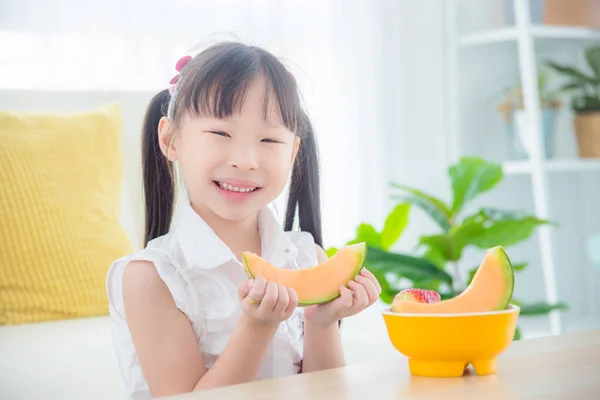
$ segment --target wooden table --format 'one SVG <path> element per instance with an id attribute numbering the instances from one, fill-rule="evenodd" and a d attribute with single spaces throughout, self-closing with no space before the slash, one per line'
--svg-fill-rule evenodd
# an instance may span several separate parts
<path id="1" fill-rule="evenodd" d="M 406 360 L 400 353 L 397 358 L 376 363 L 351 365 L 342 368 L 298 375 L 279 379 L 261 381 L 170 397 L 174 400 L 236 400 L 265 399 L 290 400 L 296 399 L 309 400 L 328 400 L 349 399 L 372 400 L 397 399 L 442 400 L 460 399 L 465 400 L 527 399 L 546 400 L 564 399 L 573 400 L 600 400 L 600 330 L 595 330 L 514 342 L 498 360 L 498 372 L 494 375 L 478 377 L 472 372 L 462 378 L 426 378 L 411 376 L 408 371 Z"/>

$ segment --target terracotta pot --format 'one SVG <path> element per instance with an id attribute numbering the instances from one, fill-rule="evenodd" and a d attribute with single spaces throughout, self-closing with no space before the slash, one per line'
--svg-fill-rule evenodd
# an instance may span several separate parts
<path id="1" fill-rule="evenodd" d="M 551 25 L 558 25 L 577 26 L 595 28 L 600 28 L 600 0 L 545 0 L 544 15 L 544 23 Z"/>
<path id="2" fill-rule="evenodd" d="M 574 119 L 574 126 L 578 144 L 579 155 L 583 158 L 600 158 L 600 111 L 592 112 L 577 114 Z"/>

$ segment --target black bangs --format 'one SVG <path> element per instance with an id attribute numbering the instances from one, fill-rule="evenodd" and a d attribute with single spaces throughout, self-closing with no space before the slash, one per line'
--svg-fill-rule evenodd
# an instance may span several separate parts
<path id="1" fill-rule="evenodd" d="M 221 43 L 210 48 L 192 59 L 183 69 L 175 101 L 173 119 L 178 122 L 182 114 L 187 111 L 196 116 L 209 116 L 220 119 L 231 116 L 240 111 L 248 89 L 256 79 L 263 77 L 266 82 L 263 119 L 268 119 L 271 98 L 274 94 L 277 103 L 275 108 L 279 113 L 284 125 L 291 131 L 296 132 L 299 124 L 299 119 L 302 114 L 294 78 L 274 56 L 262 49 L 237 43 Z"/>

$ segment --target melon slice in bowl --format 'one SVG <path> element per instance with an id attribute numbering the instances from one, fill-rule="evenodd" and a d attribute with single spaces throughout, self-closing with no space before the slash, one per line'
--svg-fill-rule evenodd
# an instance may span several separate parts
<path id="1" fill-rule="evenodd" d="M 512 298 L 514 287 L 514 274 L 511 261 L 505 251 L 500 245 L 487 250 L 484 258 L 469 285 L 463 292 L 453 298 L 433 303 L 412 301 L 397 295 L 392 304 L 392 310 L 399 313 L 464 313 L 496 311 L 506 309 Z"/>

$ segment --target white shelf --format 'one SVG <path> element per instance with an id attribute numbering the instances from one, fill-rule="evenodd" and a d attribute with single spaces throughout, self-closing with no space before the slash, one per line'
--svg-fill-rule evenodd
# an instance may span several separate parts
<path id="1" fill-rule="evenodd" d="M 461 62 L 463 57 L 474 58 L 470 51 L 491 50 L 480 55 L 485 59 L 489 53 L 491 62 L 506 62 L 507 66 L 517 64 L 519 80 L 522 84 L 526 114 L 524 129 L 533 133 L 535 150 L 529 160 L 504 162 L 503 167 L 505 175 L 526 177 L 531 187 L 533 207 L 537 216 L 543 219 L 553 219 L 551 204 L 551 186 L 558 180 L 552 179 L 557 173 L 570 174 L 577 178 L 583 173 L 595 174 L 600 173 L 600 159 L 565 158 L 561 159 L 543 159 L 544 142 L 542 136 L 543 123 L 539 101 L 538 74 L 539 55 L 547 53 L 553 55 L 574 46 L 572 54 L 580 54 L 587 45 L 600 43 L 600 29 L 582 27 L 532 24 L 531 0 L 511 0 L 514 11 L 514 25 L 463 34 L 459 34 L 457 14 L 464 5 L 458 5 L 459 0 L 447 0 L 446 4 L 446 28 L 448 35 L 446 52 L 448 60 L 446 105 L 448 110 L 447 119 L 449 130 L 449 144 L 450 159 L 456 160 L 465 153 L 465 144 L 469 140 L 461 137 L 463 126 L 461 107 L 470 107 L 472 102 L 461 102 L 461 92 L 465 89 L 460 85 L 465 81 L 459 78 L 466 72 Z M 536 235 L 540 258 L 539 262 L 545 294 L 545 302 L 554 303 L 559 300 L 557 253 L 550 227 L 540 227 Z M 556 311 L 549 314 L 550 333 L 557 334 L 563 331 L 561 312 Z M 472 84 L 467 90 L 473 90 Z"/>
<path id="2" fill-rule="evenodd" d="M 531 29 L 531 34 L 534 39 L 580 40 L 600 40 L 600 29 L 595 29 L 563 26 L 535 25 Z M 519 29 L 516 27 L 507 27 L 463 35 L 458 37 L 458 47 L 465 47 L 506 42 L 512 41 L 516 41 L 519 35 Z"/>
<path id="3" fill-rule="evenodd" d="M 488 44 L 498 43 L 516 40 L 519 31 L 513 27 L 509 28 L 505 28 L 490 30 L 459 36 L 457 43 L 459 47 L 464 47 Z"/>
<path id="4" fill-rule="evenodd" d="M 600 159 L 583 159 L 579 160 L 558 160 L 548 161 L 544 167 L 549 171 L 563 171 L 567 172 L 584 171 L 600 171 Z"/>
<path id="5" fill-rule="evenodd" d="M 548 160 L 542 164 L 542 170 L 552 172 L 575 172 L 596 171 L 600 171 L 600 159 L 574 159 L 572 160 Z M 503 163 L 503 170 L 506 175 L 522 175 L 531 174 L 534 168 L 534 167 L 529 161 L 511 161 Z"/>
<path id="6" fill-rule="evenodd" d="M 509 161 L 503 163 L 503 170 L 504 174 L 509 175 L 521 175 L 530 174 L 533 169 L 531 163 L 524 161 Z"/>
<path id="7" fill-rule="evenodd" d="M 595 29 L 579 27 L 558 26 L 540 25 L 536 25 L 532 27 L 532 34 L 534 38 L 546 39 L 576 40 L 600 40 L 600 29 Z"/>

